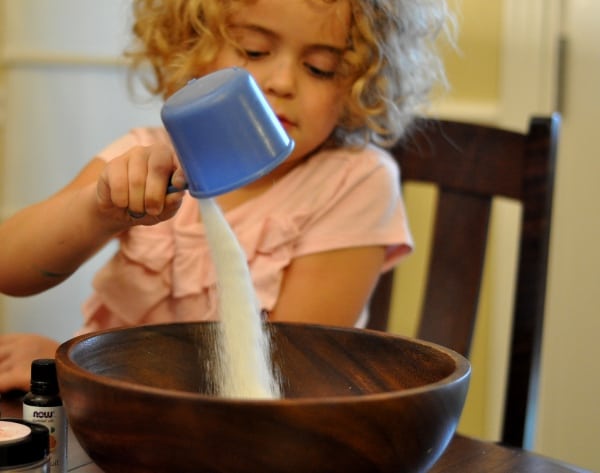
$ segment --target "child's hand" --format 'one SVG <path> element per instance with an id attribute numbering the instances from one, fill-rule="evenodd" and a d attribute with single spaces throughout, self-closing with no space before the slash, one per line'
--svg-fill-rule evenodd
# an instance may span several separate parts
<path id="1" fill-rule="evenodd" d="M 178 192 L 167 194 L 167 187 L 171 184 L 178 188 L 183 188 L 185 184 L 185 178 L 176 157 L 170 148 L 164 145 L 158 144 L 146 147 L 135 147 L 108 163 L 101 174 L 97 184 L 97 194 L 100 211 L 113 219 L 127 222 L 131 224 L 150 224 L 165 220 L 173 216 L 179 207 L 183 196 L 183 192 Z"/>
<path id="2" fill-rule="evenodd" d="M 55 341 L 37 334 L 16 334 L 0 335 L 0 392 L 6 392 L 12 390 L 16 390 L 29 391 L 30 383 L 31 364 L 34 359 L 43 358 L 54 358 L 59 343 Z"/>

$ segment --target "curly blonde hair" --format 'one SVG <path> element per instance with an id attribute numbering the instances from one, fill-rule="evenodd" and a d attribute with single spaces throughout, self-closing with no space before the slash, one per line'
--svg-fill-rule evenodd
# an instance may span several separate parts
<path id="1" fill-rule="evenodd" d="M 436 39 L 441 31 L 451 34 L 452 17 L 444 0 L 319 0 L 325 2 L 348 1 L 351 7 L 350 46 L 344 57 L 344 65 L 351 78 L 351 85 L 342 116 L 330 139 L 331 143 L 346 145 L 361 145 L 370 142 L 383 146 L 390 146 L 403 136 L 429 99 L 430 93 L 435 83 L 447 84 L 444 69 L 436 45 Z M 256 0 L 133 0 L 135 42 L 125 55 L 131 59 L 134 72 L 142 72 L 148 64 L 152 72 L 150 77 L 142 75 L 144 84 L 151 93 L 166 97 L 183 86 L 214 59 L 224 41 L 232 41 L 227 32 L 227 19 L 237 4 Z"/>

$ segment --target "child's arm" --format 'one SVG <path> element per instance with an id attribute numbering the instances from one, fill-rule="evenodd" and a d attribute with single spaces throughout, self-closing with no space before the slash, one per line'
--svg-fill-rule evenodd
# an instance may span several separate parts
<path id="1" fill-rule="evenodd" d="M 286 270 L 279 298 L 275 307 L 270 315 L 270 320 L 289 321 L 299 321 L 312 323 L 350 326 L 354 325 L 368 300 L 379 276 L 384 259 L 385 250 L 383 246 L 365 246 L 324 252 L 296 258 Z"/>
<path id="2" fill-rule="evenodd" d="M 93 159 L 74 180 L 60 191 L 46 200 L 22 210 L 0 225 L 0 292 L 17 296 L 34 294 L 54 286 L 65 280 L 82 264 L 118 233 L 136 224 L 153 224 L 171 217 L 180 205 L 182 193 L 164 194 L 171 175 L 177 167 L 176 159 L 166 147 L 160 146 L 134 148 L 123 155 L 108 162 L 98 159 Z M 142 218 L 133 218 L 127 211 L 148 213 Z"/>

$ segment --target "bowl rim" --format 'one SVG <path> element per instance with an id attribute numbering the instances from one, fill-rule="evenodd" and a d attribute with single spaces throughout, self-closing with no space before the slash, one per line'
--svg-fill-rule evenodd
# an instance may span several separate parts
<path id="1" fill-rule="evenodd" d="M 142 394 L 150 394 L 172 400 L 189 401 L 201 401 L 213 404 L 260 406 L 279 406 L 289 404 L 301 406 L 323 404 L 365 403 L 412 396 L 425 392 L 432 392 L 439 388 L 449 389 L 458 384 L 469 383 L 472 369 L 471 364 L 466 357 L 451 349 L 436 343 L 408 336 L 375 330 L 352 327 L 346 327 L 298 322 L 281 322 L 275 321 L 267 323 L 276 326 L 300 326 L 314 328 L 318 330 L 339 331 L 354 333 L 362 333 L 373 336 L 398 339 L 436 350 L 450 358 L 455 364 L 454 370 L 448 375 L 436 381 L 423 386 L 374 393 L 362 394 L 265 399 L 249 398 L 229 398 L 209 395 L 204 393 L 162 388 L 140 384 L 93 373 L 76 365 L 71 356 L 74 348 L 97 337 L 112 333 L 163 326 L 210 324 L 218 323 L 214 321 L 188 321 L 181 322 L 155 323 L 132 327 L 123 327 L 107 329 L 78 335 L 60 344 L 56 352 L 57 373 L 60 385 L 64 373 L 68 371 L 84 379 L 91 384 L 109 386 L 115 389 Z"/>

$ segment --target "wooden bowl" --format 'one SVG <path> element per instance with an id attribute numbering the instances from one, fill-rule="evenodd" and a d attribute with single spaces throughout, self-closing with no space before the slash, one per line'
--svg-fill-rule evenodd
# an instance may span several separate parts
<path id="1" fill-rule="evenodd" d="M 468 361 L 454 352 L 433 344 L 380 332 L 299 324 L 270 323 L 275 361 L 284 381 L 285 398 L 280 400 L 232 400 L 209 395 L 204 368 L 212 358 L 211 340 L 215 327 L 212 322 L 157 325 L 113 330 L 77 337 L 61 345 L 57 353 L 58 378 L 70 426 L 86 452 L 106 472 L 146 473 L 225 472 L 239 473 L 380 472 L 409 473 L 426 471 L 443 452 L 455 430 L 467 392 L 470 370 Z"/>

